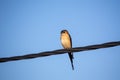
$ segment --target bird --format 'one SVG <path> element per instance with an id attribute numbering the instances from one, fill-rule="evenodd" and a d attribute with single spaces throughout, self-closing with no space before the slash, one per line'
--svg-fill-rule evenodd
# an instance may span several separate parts
<path id="1" fill-rule="evenodd" d="M 61 36 L 60 37 L 61 43 L 64 49 L 68 50 L 72 48 L 72 40 L 70 35 L 68 31 L 66 30 L 62 30 L 61 32 Z M 73 58 L 73 53 L 72 52 L 68 52 L 69 58 L 71 62 L 72 70 L 74 70 L 73 60 L 74 56 Z"/>

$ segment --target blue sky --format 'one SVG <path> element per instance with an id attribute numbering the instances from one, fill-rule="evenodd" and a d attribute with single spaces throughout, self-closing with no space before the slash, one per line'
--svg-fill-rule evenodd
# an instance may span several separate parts
<path id="1" fill-rule="evenodd" d="M 0 57 L 8 57 L 12 56 L 21 55 L 46 51 L 50 51 L 58 49 L 62 49 L 60 41 L 60 32 L 62 29 L 66 29 L 71 33 L 73 43 L 73 47 L 76 47 L 89 45 L 96 44 L 113 41 L 120 41 L 120 35 L 119 37 L 120 29 L 120 0 L 0 0 Z M 82 52 L 78 52 L 74 54 L 74 64 L 75 68 L 74 72 L 71 68 L 71 65 L 67 54 L 38 58 L 33 59 L 16 61 L 3 63 L 0 63 L 0 80 L 120 80 L 120 46 L 115 47 L 90 51 Z"/>

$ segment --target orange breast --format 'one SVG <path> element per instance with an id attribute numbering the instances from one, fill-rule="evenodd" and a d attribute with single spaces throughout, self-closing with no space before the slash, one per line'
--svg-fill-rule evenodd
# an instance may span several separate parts
<path id="1" fill-rule="evenodd" d="M 71 44 L 69 35 L 68 34 L 65 34 L 61 35 L 61 40 L 62 46 L 66 49 L 67 49 L 71 48 Z"/>

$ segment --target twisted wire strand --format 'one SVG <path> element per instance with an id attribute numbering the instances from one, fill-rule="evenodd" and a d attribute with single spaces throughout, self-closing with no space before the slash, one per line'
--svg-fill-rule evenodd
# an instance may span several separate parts
<path id="1" fill-rule="evenodd" d="M 63 54 L 69 52 L 79 52 L 83 51 L 94 50 L 103 48 L 107 48 L 111 47 L 118 46 L 120 45 L 120 41 L 116 41 L 112 42 L 109 42 L 100 44 L 90 45 L 82 47 L 76 47 L 69 50 L 63 49 L 56 50 L 52 51 L 41 52 L 32 54 L 23 55 L 19 56 L 15 56 L 11 57 L 0 58 L 0 63 L 11 61 L 22 60 L 26 59 L 30 59 L 40 57 L 42 57 L 54 55 Z"/>

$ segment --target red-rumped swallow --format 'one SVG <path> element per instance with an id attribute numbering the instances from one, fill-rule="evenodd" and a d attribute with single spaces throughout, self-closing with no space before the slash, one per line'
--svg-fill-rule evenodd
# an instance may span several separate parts
<path id="1" fill-rule="evenodd" d="M 61 33 L 61 37 L 60 37 L 63 48 L 68 50 L 72 48 L 72 40 L 70 35 L 68 31 L 66 30 L 62 30 Z M 71 62 L 72 69 L 74 70 L 73 59 L 73 53 L 69 52 L 68 54 Z"/>

